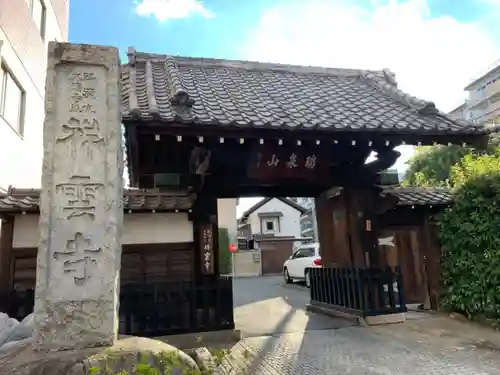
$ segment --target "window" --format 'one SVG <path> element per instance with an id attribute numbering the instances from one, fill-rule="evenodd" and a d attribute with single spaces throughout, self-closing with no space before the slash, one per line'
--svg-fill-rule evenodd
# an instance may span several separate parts
<path id="1" fill-rule="evenodd" d="M 294 253 L 293 258 L 294 259 L 301 258 L 310 257 L 314 256 L 314 248 L 300 248 Z"/>
<path id="2" fill-rule="evenodd" d="M 37 26 L 40 31 L 40 34 L 43 40 L 45 38 L 46 18 L 46 8 L 43 0 L 27 0 L 30 11 L 35 22 Z"/>
<path id="3" fill-rule="evenodd" d="M 274 221 L 266 221 L 266 231 L 274 231 Z"/>
<path id="4" fill-rule="evenodd" d="M 278 232 L 279 232 L 278 218 L 265 218 L 267 219 L 262 219 L 261 224 L 261 226 L 263 234 L 272 234 Z"/>
<path id="5" fill-rule="evenodd" d="M 0 80 L 1 84 L 0 99 L 0 114 L 9 125 L 17 132 L 21 135 L 23 135 L 24 110 L 25 94 L 23 90 L 15 79 L 12 74 L 4 64 L 1 65 L 1 75 Z"/>

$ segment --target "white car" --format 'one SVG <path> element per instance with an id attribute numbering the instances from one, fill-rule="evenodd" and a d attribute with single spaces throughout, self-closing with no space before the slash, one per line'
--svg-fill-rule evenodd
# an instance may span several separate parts
<path id="1" fill-rule="evenodd" d="M 309 268 L 322 267 L 321 258 L 319 251 L 319 243 L 312 243 L 310 244 L 305 244 L 298 247 L 297 249 L 289 259 L 285 261 L 283 268 L 284 279 L 286 283 L 291 283 L 295 280 L 304 280 L 307 287 L 310 287 L 310 276 L 306 269 Z"/>

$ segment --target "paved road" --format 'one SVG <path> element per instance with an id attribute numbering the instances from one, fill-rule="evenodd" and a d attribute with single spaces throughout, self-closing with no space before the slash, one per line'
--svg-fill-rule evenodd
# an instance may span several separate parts
<path id="1" fill-rule="evenodd" d="M 335 329 L 350 326 L 353 324 L 343 319 L 334 319 L 318 314 L 305 311 L 305 307 L 309 300 L 309 291 L 305 286 L 298 284 L 285 285 L 282 276 L 267 276 L 256 278 L 245 278 L 235 279 L 233 284 L 236 328 L 241 330 L 244 337 L 266 336 L 287 333 L 301 333 L 305 331 Z"/>
<path id="2" fill-rule="evenodd" d="M 273 375 L 368 374 L 372 375 L 411 374 L 483 375 L 487 374 L 500 375 L 500 352 L 485 348 L 473 341 L 456 336 L 452 328 L 445 327 L 445 322 L 424 314 L 407 323 L 374 327 L 354 327 L 344 322 L 305 312 L 304 307 L 308 299 L 307 290 L 301 286 L 281 286 L 281 279 L 273 277 L 242 279 L 234 281 L 236 325 L 247 337 L 232 348 L 233 359 L 216 373 L 222 374 L 261 375 Z M 479 332 L 480 337 L 487 336 Z"/>

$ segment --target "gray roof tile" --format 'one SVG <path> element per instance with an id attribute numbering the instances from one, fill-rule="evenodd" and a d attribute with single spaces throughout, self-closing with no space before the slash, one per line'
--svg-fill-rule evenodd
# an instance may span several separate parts
<path id="1" fill-rule="evenodd" d="M 125 190 L 123 201 L 124 210 L 139 211 L 147 210 L 166 211 L 173 211 L 177 210 L 184 211 L 190 209 L 195 199 L 195 195 L 170 193 L 162 193 L 134 190 Z M 0 212 L 7 212 L 12 213 L 25 211 L 26 212 L 37 212 L 39 209 L 39 204 L 40 190 L 36 189 L 12 189 L 6 194 L 0 193 Z"/>
<path id="2" fill-rule="evenodd" d="M 451 191 L 443 188 L 431 188 L 427 189 L 423 188 L 389 188 L 384 190 L 383 195 L 389 194 L 398 198 L 398 206 L 406 206 L 429 205 L 444 205 L 452 203 L 453 197 Z"/>
<path id="3" fill-rule="evenodd" d="M 408 134 L 458 134 L 485 133 L 487 129 L 462 120 L 454 120 L 436 109 L 433 103 L 417 99 L 399 90 L 393 74 L 388 71 L 370 71 L 294 66 L 276 64 L 180 57 L 139 53 L 132 49 L 129 52 L 129 63 L 122 67 L 122 113 L 124 121 L 134 120 L 189 123 L 207 125 L 262 128 L 313 129 L 336 131 L 354 131 L 359 130 Z"/>

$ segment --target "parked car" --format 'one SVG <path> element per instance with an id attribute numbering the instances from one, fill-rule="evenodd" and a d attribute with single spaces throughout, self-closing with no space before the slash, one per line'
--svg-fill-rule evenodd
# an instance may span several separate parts
<path id="1" fill-rule="evenodd" d="M 305 281 L 307 287 L 310 287 L 310 276 L 307 268 L 322 267 L 321 258 L 319 251 L 319 243 L 312 243 L 310 244 L 306 244 L 299 246 L 289 259 L 286 260 L 283 267 L 284 278 L 286 283 L 291 283 L 295 280 Z"/>

